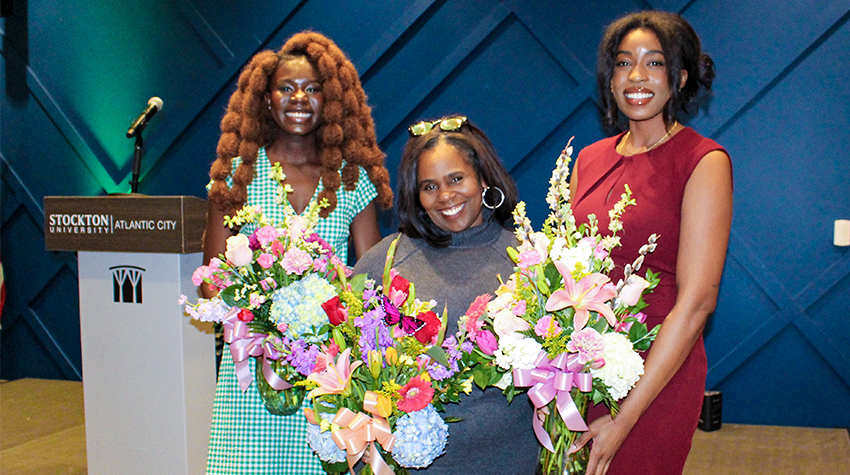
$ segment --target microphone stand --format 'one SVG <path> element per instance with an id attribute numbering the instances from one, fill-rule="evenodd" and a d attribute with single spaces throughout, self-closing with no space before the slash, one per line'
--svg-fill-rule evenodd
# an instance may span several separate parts
<path id="1" fill-rule="evenodd" d="M 130 182 L 132 194 L 136 194 L 138 190 L 141 160 L 143 152 L 143 142 L 142 133 L 143 129 L 141 129 L 136 131 L 135 138 L 135 147 L 134 156 L 132 164 L 132 176 Z"/>

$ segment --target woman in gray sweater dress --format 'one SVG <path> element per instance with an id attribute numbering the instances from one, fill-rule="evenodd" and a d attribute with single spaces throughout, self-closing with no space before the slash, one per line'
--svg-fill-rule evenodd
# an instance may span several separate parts
<path id="1" fill-rule="evenodd" d="M 513 272 L 513 264 L 507 256 L 506 247 L 519 245 L 510 227 L 512 220 L 511 213 L 517 202 L 516 186 L 499 159 L 489 139 L 464 117 L 453 116 L 430 122 L 420 122 L 410 127 L 410 137 L 401 160 L 398 182 L 397 203 L 401 234 L 393 266 L 415 284 L 417 299 L 437 301 L 437 308 L 448 307 L 448 331 L 456 331 L 458 319 L 479 294 L 495 292 L 499 284 L 497 274 L 506 278 Z M 428 468 L 416 471 L 429 474 L 496 474 L 517 475 L 534 473 L 538 449 L 531 425 L 533 409 L 525 395 L 518 396 L 509 405 L 497 387 L 485 390 L 475 387 L 469 396 L 462 395 L 461 404 L 448 406 L 446 416 L 462 419 L 449 425 L 449 438 L 445 454 L 437 458 Z M 381 280 L 387 250 L 396 233 L 384 239 L 361 258 L 353 269 L 355 274 L 366 273 L 372 279 Z"/>

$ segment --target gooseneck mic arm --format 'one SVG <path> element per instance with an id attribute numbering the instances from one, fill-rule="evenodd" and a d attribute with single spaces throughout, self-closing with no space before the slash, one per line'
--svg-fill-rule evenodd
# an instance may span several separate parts
<path id="1" fill-rule="evenodd" d="M 158 110 L 162 109 L 163 101 L 158 97 L 152 97 L 148 102 L 148 106 L 138 118 L 134 120 L 127 132 L 126 136 L 129 138 L 135 137 L 135 147 L 134 156 L 132 164 L 132 174 L 130 182 L 131 188 L 131 193 L 137 193 L 138 189 L 141 162 L 143 150 L 143 142 L 142 133 L 148 122 Z"/>
<path id="2" fill-rule="evenodd" d="M 130 182 L 131 188 L 131 193 L 138 193 L 138 188 L 140 172 L 140 165 L 142 156 L 143 140 L 140 132 L 135 138 L 135 145 L 134 156 L 132 164 L 132 174 Z"/>

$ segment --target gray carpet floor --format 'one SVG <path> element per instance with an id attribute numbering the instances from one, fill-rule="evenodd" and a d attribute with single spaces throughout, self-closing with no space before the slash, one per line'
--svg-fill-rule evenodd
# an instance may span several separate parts
<path id="1" fill-rule="evenodd" d="M 31 379 L 22 379 L 0 383 L 0 475 L 86 475 L 86 450 L 82 383 L 77 382 Z M 846 429 L 830 429 L 723 424 L 720 430 L 709 432 L 697 431 L 690 456 L 685 469 L 685 475 L 810 475 L 850 475 L 850 438 Z"/>

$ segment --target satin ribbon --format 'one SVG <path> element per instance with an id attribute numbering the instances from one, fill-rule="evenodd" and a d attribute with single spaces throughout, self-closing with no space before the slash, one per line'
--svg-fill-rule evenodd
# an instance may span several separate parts
<path id="1" fill-rule="evenodd" d="M 590 392 L 592 388 L 592 374 L 581 372 L 584 365 L 578 361 L 578 355 L 565 353 L 558 355 L 555 359 L 549 360 L 545 351 L 541 351 L 535 361 L 535 369 L 513 369 L 513 375 L 514 387 L 531 387 L 528 392 L 529 397 L 536 409 L 533 419 L 534 432 L 541 444 L 551 452 L 555 451 L 549 435 L 543 426 L 542 416 L 545 415 L 544 409 L 549 402 L 555 399 L 558 412 L 569 430 L 574 431 L 587 431 L 588 427 L 571 396 L 570 391 L 573 386 L 577 387 L 581 392 Z"/>
<path id="2" fill-rule="evenodd" d="M 263 374 L 271 387 L 278 391 L 290 388 L 293 386 L 279 377 L 271 366 L 270 361 L 273 348 L 264 344 L 266 334 L 250 332 L 247 323 L 238 319 L 239 307 L 232 307 L 222 320 L 224 341 L 228 343 L 233 360 L 238 382 L 242 391 L 246 391 L 253 381 L 250 371 L 248 359 L 252 356 L 257 357 L 263 356 Z"/>
<path id="3" fill-rule="evenodd" d="M 392 451 L 395 439 L 392 433 L 388 422 L 377 414 L 377 395 L 371 391 L 367 391 L 364 398 L 364 409 L 375 415 L 373 418 L 362 412 L 356 413 L 346 408 L 340 408 L 332 422 L 342 428 L 332 433 L 332 438 L 339 448 L 346 451 L 346 457 L 351 473 L 355 473 L 354 466 L 362 458 L 364 462 L 369 464 L 375 475 L 394 475 L 392 469 L 383 459 L 374 442 L 378 442 L 388 453 Z"/>

